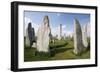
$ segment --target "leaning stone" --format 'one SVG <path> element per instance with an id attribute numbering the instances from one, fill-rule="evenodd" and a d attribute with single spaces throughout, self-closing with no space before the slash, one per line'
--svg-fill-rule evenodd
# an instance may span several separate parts
<path id="1" fill-rule="evenodd" d="M 80 24 L 78 20 L 76 19 L 74 19 L 74 53 L 76 54 L 80 54 L 84 48 L 83 46 L 82 37 L 82 32 Z"/>

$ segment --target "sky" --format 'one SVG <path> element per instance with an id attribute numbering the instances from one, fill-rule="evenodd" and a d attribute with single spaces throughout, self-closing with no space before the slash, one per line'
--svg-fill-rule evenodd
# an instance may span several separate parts
<path id="1" fill-rule="evenodd" d="M 39 27 L 43 22 L 43 19 L 45 15 L 48 15 L 49 19 L 49 23 L 51 30 L 52 35 L 55 36 L 57 35 L 57 31 L 58 31 L 57 29 L 61 23 L 62 25 L 62 37 L 64 35 L 68 36 L 73 34 L 73 27 L 74 23 L 73 25 L 74 21 L 73 23 L 74 19 L 74 18 L 78 18 L 77 19 L 79 22 L 82 28 L 84 25 L 88 25 L 90 29 L 90 26 L 90 14 L 85 14 L 79 13 L 81 14 L 77 13 L 68 13 L 54 12 L 40 12 L 28 11 L 24 11 L 24 18 L 25 30 L 26 30 L 28 23 L 31 22 L 32 23 L 32 27 L 36 30 L 35 31 L 36 34 Z M 88 36 L 90 34 L 90 30 L 89 31 Z"/>

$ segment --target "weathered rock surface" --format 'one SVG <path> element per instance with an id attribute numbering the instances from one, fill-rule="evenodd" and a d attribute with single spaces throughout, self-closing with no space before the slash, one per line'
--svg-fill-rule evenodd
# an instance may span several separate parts
<path id="1" fill-rule="evenodd" d="M 40 52 L 45 52 L 45 53 L 49 52 L 49 47 L 50 33 L 51 31 L 49 23 L 49 17 L 48 16 L 44 16 L 43 22 L 38 29 L 37 36 L 37 51 Z"/>
<path id="2" fill-rule="evenodd" d="M 74 22 L 74 53 L 76 54 L 80 54 L 83 50 L 84 49 L 83 45 L 82 36 L 82 32 L 81 27 L 79 22 L 75 17 Z"/>

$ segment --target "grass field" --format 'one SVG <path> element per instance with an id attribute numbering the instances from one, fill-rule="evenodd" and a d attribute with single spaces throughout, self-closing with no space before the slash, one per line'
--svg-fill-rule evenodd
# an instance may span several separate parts
<path id="1" fill-rule="evenodd" d="M 90 58 L 90 48 L 87 48 L 87 50 L 81 54 L 80 55 L 76 55 L 73 53 L 74 45 L 72 44 L 74 44 L 72 40 L 69 40 L 65 39 L 67 40 L 62 40 L 58 41 L 60 40 L 55 40 L 55 43 L 50 43 L 50 54 L 49 52 L 50 55 L 42 53 L 39 53 L 38 55 L 38 52 L 36 56 L 36 48 L 26 48 L 25 46 L 24 51 L 24 60 L 25 62 L 32 61 L 39 61 L 54 60 L 63 60 L 78 59 L 86 59 Z"/>

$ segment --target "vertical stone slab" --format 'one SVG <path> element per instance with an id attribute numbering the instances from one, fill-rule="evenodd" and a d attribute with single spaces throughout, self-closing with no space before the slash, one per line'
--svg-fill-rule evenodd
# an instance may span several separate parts
<path id="1" fill-rule="evenodd" d="M 74 53 L 76 54 L 80 54 L 81 53 L 83 49 L 82 36 L 82 32 L 81 27 L 79 22 L 75 17 L 74 22 Z"/>
<path id="2" fill-rule="evenodd" d="M 88 47 L 87 34 L 87 25 L 84 25 L 82 29 L 82 32 L 83 44 L 86 49 Z"/>
<path id="3" fill-rule="evenodd" d="M 26 29 L 26 34 L 25 45 L 26 47 L 30 47 L 30 42 L 28 34 L 28 29 Z"/>
<path id="4" fill-rule="evenodd" d="M 27 47 L 31 47 L 33 43 L 33 42 L 35 39 L 35 34 L 34 27 L 33 29 L 31 23 L 29 23 L 27 28 L 26 31 L 26 38 L 25 42 Z"/>
<path id="5" fill-rule="evenodd" d="M 39 27 L 37 34 L 37 51 L 40 52 L 45 52 L 45 53 L 49 52 L 49 47 L 50 33 L 51 31 L 49 23 L 49 17 L 48 16 L 44 16 L 43 21 L 43 22 Z"/>
<path id="6" fill-rule="evenodd" d="M 33 38 L 33 32 L 31 23 L 29 23 L 28 26 L 28 34 L 30 43 L 30 47 L 31 47 Z"/>

